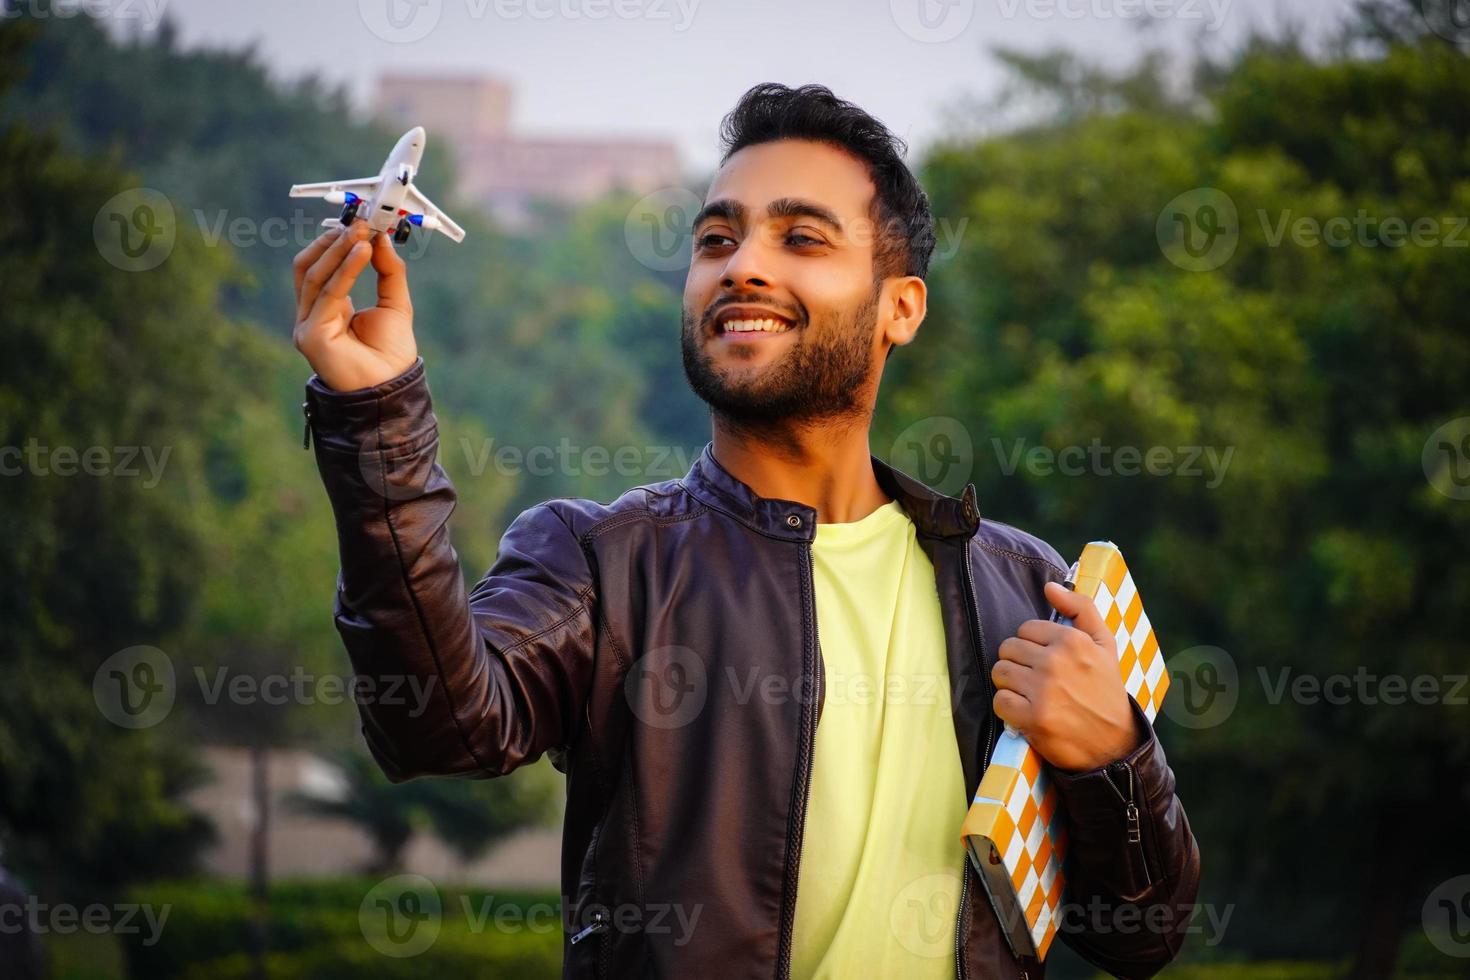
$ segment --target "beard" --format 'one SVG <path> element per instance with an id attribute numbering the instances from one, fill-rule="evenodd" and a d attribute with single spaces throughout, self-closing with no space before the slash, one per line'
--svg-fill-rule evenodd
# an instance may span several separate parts
<path id="1" fill-rule="evenodd" d="M 736 366 L 733 370 L 716 368 L 710 355 L 700 344 L 708 325 L 685 307 L 682 314 L 681 345 L 685 375 L 693 392 L 710 407 L 714 414 L 735 429 L 758 430 L 792 423 L 801 424 L 866 417 L 862 394 L 870 372 L 870 357 L 881 283 L 875 281 L 871 295 L 860 306 L 828 315 L 820 322 L 792 326 L 797 335 L 788 352 L 757 374 L 746 375 Z"/>

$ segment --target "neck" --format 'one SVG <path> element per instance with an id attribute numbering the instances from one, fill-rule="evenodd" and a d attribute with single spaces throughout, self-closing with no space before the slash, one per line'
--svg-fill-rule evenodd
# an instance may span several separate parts
<path id="1" fill-rule="evenodd" d="M 862 519 L 891 499 L 878 484 L 870 457 L 867 417 L 838 424 L 755 426 L 731 420 L 715 412 L 713 420 L 712 454 L 721 466 L 760 497 L 793 500 L 815 508 L 818 523 L 851 523 Z"/>

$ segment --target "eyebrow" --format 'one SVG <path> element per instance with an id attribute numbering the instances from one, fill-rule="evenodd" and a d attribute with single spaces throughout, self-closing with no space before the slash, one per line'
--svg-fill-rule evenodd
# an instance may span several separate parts
<path id="1" fill-rule="evenodd" d="M 772 218 L 806 217 L 824 223 L 840 234 L 845 229 L 835 213 L 822 205 L 804 199 L 787 197 L 772 201 L 766 208 L 767 215 Z M 743 223 L 749 210 L 737 200 L 719 199 L 704 206 L 698 213 L 691 224 L 691 232 L 707 220 L 719 218 L 738 224 Z"/>

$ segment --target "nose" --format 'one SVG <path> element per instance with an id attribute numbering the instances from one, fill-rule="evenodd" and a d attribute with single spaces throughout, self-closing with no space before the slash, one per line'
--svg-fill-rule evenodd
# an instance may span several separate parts
<path id="1" fill-rule="evenodd" d="M 770 287 L 772 279 L 763 266 L 762 250 L 759 246 L 759 236 L 753 234 L 747 236 L 729 257 L 721 281 L 723 287 L 728 290 L 738 290 L 743 287 Z"/>

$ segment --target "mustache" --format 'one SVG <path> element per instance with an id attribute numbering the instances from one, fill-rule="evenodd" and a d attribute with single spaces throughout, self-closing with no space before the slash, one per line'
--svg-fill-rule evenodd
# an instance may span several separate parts
<path id="1" fill-rule="evenodd" d="M 760 296 L 730 296 L 718 299 L 708 307 L 700 319 L 701 326 L 709 326 L 722 310 L 731 306 L 748 305 L 768 307 L 797 325 L 804 322 L 804 311 L 789 311 L 773 304 Z"/>

